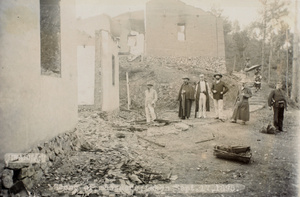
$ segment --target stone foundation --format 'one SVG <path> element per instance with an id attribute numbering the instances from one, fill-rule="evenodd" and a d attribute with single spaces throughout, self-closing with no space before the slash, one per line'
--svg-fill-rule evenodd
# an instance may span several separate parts
<path id="1" fill-rule="evenodd" d="M 151 57 L 147 56 L 149 57 L 144 57 L 144 62 L 147 64 L 154 64 L 163 66 L 172 67 L 184 69 L 194 68 L 201 69 L 217 73 L 222 73 L 222 74 L 226 73 L 226 65 L 225 58 L 217 57 Z"/>
<path id="2" fill-rule="evenodd" d="M 25 189 L 29 191 L 36 185 L 43 176 L 48 174 L 49 168 L 66 156 L 72 151 L 75 151 L 79 149 L 81 145 L 80 139 L 76 133 L 77 129 L 57 136 L 50 140 L 38 145 L 34 147 L 25 153 L 39 153 L 46 156 L 46 162 L 37 163 L 35 162 L 30 162 L 20 163 L 12 161 L 5 161 L 5 165 L 1 165 L 0 174 L 2 184 L 0 185 L 4 188 L 1 188 L 0 196 L 5 196 L 9 194 L 15 194 L 21 192 Z"/>
<path id="3" fill-rule="evenodd" d="M 144 65 L 158 65 L 168 67 L 172 67 L 177 68 L 180 70 L 184 70 L 197 69 L 204 70 L 216 73 L 221 73 L 223 74 L 227 72 L 226 69 L 226 65 L 225 58 L 219 57 L 166 57 L 157 57 L 147 56 L 142 58 L 144 59 L 139 58 L 134 61 L 138 61 L 143 62 Z M 123 56 L 119 58 L 120 64 L 120 66 L 126 66 L 131 64 L 128 60 L 127 56 Z"/>

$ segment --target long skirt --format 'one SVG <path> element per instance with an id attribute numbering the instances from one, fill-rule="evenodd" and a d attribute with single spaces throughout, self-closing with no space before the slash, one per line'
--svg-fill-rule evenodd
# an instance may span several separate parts
<path id="1" fill-rule="evenodd" d="M 236 104 L 233 112 L 232 119 L 234 120 L 238 120 L 249 121 L 250 119 L 249 103 L 248 100 L 244 100 Z"/>

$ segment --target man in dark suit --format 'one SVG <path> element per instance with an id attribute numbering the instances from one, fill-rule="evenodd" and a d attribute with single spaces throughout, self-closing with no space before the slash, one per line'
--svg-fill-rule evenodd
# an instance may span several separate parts
<path id="1" fill-rule="evenodd" d="M 189 84 L 189 77 L 186 76 L 181 79 L 183 79 L 183 83 L 181 86 L 178 97 L 179 105 L 179 111 L 178 116 L 182 119 L 187 119 L 190 117 L 191 111 L 192 103 L 194 99 L 194 88 L 193 86 Z"/>
<path id="2" fill-rule="evenodd" d="M 268 106 L 269 106 L 271 110 L 273 106 L 274 117 L 273 115 L 273 124 L 276 128 L 277 130 L 282 131 L 283 131 L 283 125 L 284 113 L 284 109 L 287 110 L 288 110 L 287 105 L 287 101 L 285 96 L 285 92 L 282 89 L 282 83 L 280 82 L 279 81 L 276 85 L 276 89 L 271 91 L 271 92 L 268 98 Z"/>
<path id="3" fill-rule="evenodd" d="M 224 121 L 223 112 L 223 97 L 226 92 L 228 92 L 229 89 L 226 84 L 222 81 L 221 82 L 222 75 L 220 74 L 215 74 L 214 76 L 215 80 L 212 85 L 211 91 L 213 94 L 214 106 L 216 115 L 216 119 L 221 119 L 219 120 Z"/>

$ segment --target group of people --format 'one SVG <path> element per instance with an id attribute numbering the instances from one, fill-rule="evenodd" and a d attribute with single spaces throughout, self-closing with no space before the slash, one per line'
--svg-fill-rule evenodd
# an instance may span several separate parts
<path id="1" fill-rule="evenodd" d="M 211 89 L 208 83 L 205 79 L 203 74 L 199 74 L 199 80 L 196 84 L 196 87 L 189 83 L 189 77 L 183 77 L 183 83 L 181 86 L 178 97 L 179 105 L 179 112 L 178 116 L 182 119 L 190 119 L 192 103 L 195 99 L 196 104 L 195 111 L 195 118 L 206 118 L 206 111 L 210 111 L 209 95 L 213 98 L 215 107 L 216 119 L 224 120 L 223 113 L 223 96 L 229 89 L 227 85 L 221 80 L 222 76 L 221 74 L 214 74 L 215 81 L 213 83 Z"/>
<path id="2" fill-rule="evenodd" d="M 190 79 L 187 75 L 183 77 L 183 82 L 180 88 L 178 96 L 179 108 L 178 116 L 182 119 L 189 119 L 191 116 L 192 104 L 195 100 L 195 118 L 206 118 L 207 116 L 206 112 L 210 110 L 209 96 L 213 99 L 215 111 L 215 119 L 218 119 L 224 122 L 223 109 L 223 97 L 229 90 L 227 84 L 221 80 L 223 74 L 214 74 L 214 81 L 210 87 L 203 74 L 199 74 L 199 80 L 195 86 L 190 83 Z M 245 80 L 241 80 L 234 106 L 233 113 L 231 119 L 231 123 L 237 123 L 238 120 L 241 120 L 243 125 L 250 120 L 249 98 L 252 98 L 252 93 Z M 287 109 L 287 103 L 284 92 L 283 92 L 281 83 L 278 83 L 275 90 L 270 93 L 268 100 L 268 105 L 273 108 L 274 114 L 274 126 L 280 131 L 282 131 L 284 109 Z M 154 109 L 157 98 L 157 92 L 153 88 L 153 83 L 147 83 L 147 89 L 145 92 L 145 110 L 147 123 L 153 122 L 157 117 Z"/>
<path id="3" fill-rule="evenodd" d="M 223 97 L 229 90 L 228 86 L 221 80 L 222 76 L 221 74 L 214 74 L 214 81 L 210 89 L 208 82 L 204 79 L 204 75 L 200 73 L 198 81 L 195 88 L 189 83 L 189 77 L 183 77 L 183 83 L 180 89 L 178 97 L 179 105 L 179 112 L 178 116 L 182 119 L 188 119 L 190 118 L 192 102 L 195 101 L 196 105 L 195 110 L 195 118 L 206 118 L 206 111 L 210 111 L 209 96 L 213 99 L 215 111 L 215 119 L 220 119 L 218 120 L 224 121 L 223 110 Z M 250 88 L 246 87 L 246 83 L 243 79 L 241 82 L 241 87 L 238 92 L 237 99 L 236 99 L 231 122 L 236 124 L 237 120 L 242 120 L 244 125 L 249 119 L 249 104 L 248 100 L 252 95 Z"/>

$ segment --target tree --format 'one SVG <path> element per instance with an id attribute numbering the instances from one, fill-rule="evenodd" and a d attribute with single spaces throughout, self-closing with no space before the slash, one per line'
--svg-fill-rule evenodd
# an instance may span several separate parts
<path id="1" fill-rule="evenodd" d="M 295 12 L 295 26 L 293 42 L 293 69 L 292 84 L 291 99 L 296 102 L 299 102 L 299 100 L 298 100 L 300 96 L 299 93 L 299 79 L 300 75 L 299 60 L 299 38 L 298 31 L 297 27 L 298 23 L 297 19 L 298 15 L 298 1 L 296 1 Z"/>
<path id="2" fill-rule="evenodd" d="M 287 6 L 289 2 L 285 0 L 259 0 L 262 4 L 263 8 L 260 12 L 262 19 L 257 27 L 262 28 L 261 30 L 263 39 L 262 40 L 261 54 L 262 59 L 261 61 L 262 67 L 262 71 L 264 70 L 265 64 L 265 48 L 266 42 L 270 42 L 270 49 L 268 65 L 268 82 L 270 82 L 271 74 L 271 64 L 273 63 L 274 37 L 275 35 L 281 27 L 280 26 L 283 17 L 288 15 L 288 11 Z"/>

